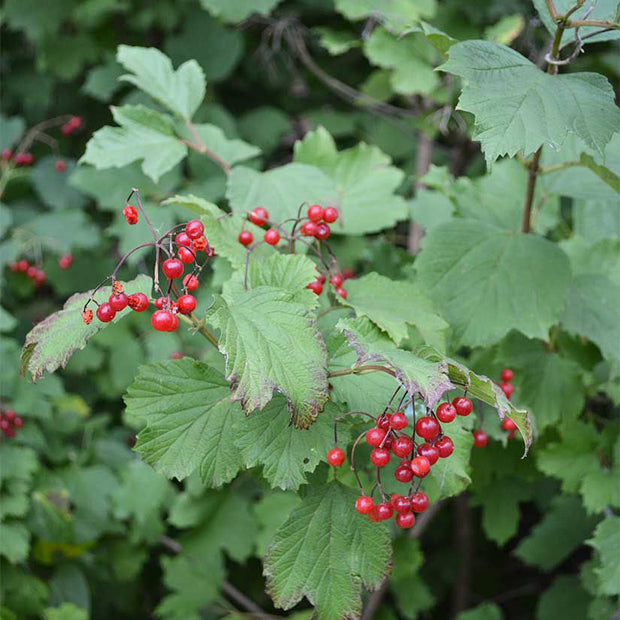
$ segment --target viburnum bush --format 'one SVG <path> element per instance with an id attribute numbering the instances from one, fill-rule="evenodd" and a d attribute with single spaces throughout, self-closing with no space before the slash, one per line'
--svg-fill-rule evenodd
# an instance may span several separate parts
<path id="1" fill-rule="evenodd" d="M 463 3 L 334 1 L 334 5 L 294 2 L 127 2 L 114 7 L 73 1 L 42 7 L 6 0 L 4 33 L 27 58 L 11 49 L 0 144 L 2 307 L 0 311 L 0 536 L 2 617 L 70 620 L 119 617 L 183 620 L 220 617 L 363 618 L 611 618 L 617 611 L 620 592 L 620 322 L 619 115 L 611 80 L 617 80 L 617 7 L 603 0 Z"/>

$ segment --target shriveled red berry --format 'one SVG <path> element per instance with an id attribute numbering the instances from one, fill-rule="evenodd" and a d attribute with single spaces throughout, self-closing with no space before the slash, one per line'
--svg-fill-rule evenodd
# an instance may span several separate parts
<path id="1" fill-rule="evenodd" d="M 473 430 L 472 434 L 474 439 L 474 447 L 483 447 L 487 444 L 488 440 L 488 435 L 483 429 Z"/>
<path id="2" fill-rule="evenodd" d="M 394 511 L 392 507 L 389 503 L 380 503 L 375 506 L 373 510 L 375 514 L 379 520 L 389 520 L 393 515 Z"/>
<path id="3" fill-rule="evenodd" d="M 135 225 L 138 221 L 138 213 L 135 207 L 129 204 L 126 204 L 122 211 L 124 217 L 129 225 Z"/>
<path id="4" fill-rule="evenodd" d="M 375 447 L 379 447 L 385 438 L 386 434 L 386 431 L 377 427 L 375 427 L 368 430 L 366 434 L 366 442 L 371 446 Z"/>
<path id="5" fill-rule="evenodd" d="M 421 478 L 425 477 L 429 472 L 431 468 L 431 465 L 429 461 L 426 457 L 417 456 L 411 460 L 411 469 L 414 475 Z"/>
<path id="6" fill-rule="evenodd" d="M 308 284 L 306 288 L 307 288 L 313 291 L 316 295 L 320 295 L 323 291 L 323 287 L 322 283 L 317 280 Z"/>
<path id="7" fill-rule="evenodd" d="M 190 239 L 194 240 L 203 235 L 204 231 L 204 226 L 200 220 L 195 219 L 188 221 L 185 227 L 185 231 Z"/>
<path id="8" fill-rule="evenodd" d="M 121 311 L 128 306 L 128 296 L 124 293 L 117 295 L 111 295 L 109 298 L 109 303 L 116 313 L 117 312 Z"/>
<path id="9" fill-rule="evenodd" d="M 344 288 L 340 287 L 337 287 L 336 290 L 337 295 L 344 299 L 347 299 L 347 292 Z"/>
<path id="10" fill-rule="evenodd" d="M 344 280 L 343 276 L 339 273 L 336 273 L 331 276 L 329 281 L 331 285 L 337 288 L 341 286 L 343 284 Z"/>
<path id="11" fill-rule="evenodd" d="M 448 423 L 452 422 L 455 418 L 457 414 L 456 408 L 453 404 L 448 402 L 444 402 L 439 405 L 436 410 L 436 415 L 439 420 L 444 423 Z"/>
<path id="12" fill-rule="evenodd" d="M 172 313 L 168 310 L 158 310 L 151 316 L 151 322 L 152 326 L 155 330 L 164 332 L 168 331 L 172 331 L 174 323 L 174 317 Z"/>
<path id="13" fill-rule="evenodd" d="M 449 436 L 444 436 L 437 440 L 434 445 L 438 449 L 440 458 L 447 458 L 452 454 L 454 450 L 454 446 L 453 442 Z"/>
<path id="14" fill-rule="evenodd" d="M 280 235 L 278 231 L 274 228 L 270 228 L 265 232 L 264 237 L 264 241 L 268 244 L 274 246 L 280 241 Z"/>
<path id="15" fill-rule="evenodd" d="M 253 235 L 250 231 L 244 230 L 239 233 L 238 240 L 241 244 L 247 247 L 248 246 L 253 243 Z"/>
<path id="16" fill-rule="evenodd" d="M 374 448 L 371 453 L 371 461 L 375 466 L 380 467 L 384 467 L 389 463 L 390 459 L 390 453 L 388 449 L 384 448 Z"/>
<path id="17" fill-rule="evenodd" d="M 424 443 L 419 445 L 417 449 L 417 455 L 422 456 L 428 459 L 431 465 L 435 464 L 439 458 L 439 453 L 438 449 L 434 446 L 428 443 Z"/>
<path id="18" fill-rule="evenodd" d="M 195 261 L 195 254 L 188 247 L 184 246 L 180 246 L 177 251 L 177 255 L 180 260 L 185 264 L 189 264 Z"/>
<path id="19" fill-rule="evenodd" d="M 255 207 L 249 214 L 249 218 L 252 223 L 256 225 L 261 227 L 265 225 L 269 219 L 269 215 L 266 209 L 262 207 Z"/>
<path id="20" fill-rule="evenodd" d="M 196 290 L 199 285 L 199 281 L 197 277 L 192 274 L 186 274 L 183 279 L 183 285 L 187 290 L 191 292 Z"/>
<path id="21" fill-rule="evenodd" d="M 57 172 L 62 172 L 66 170 L 67 166 L 65 161 L 63 160 L 57 160 L 54 167 Z"/>
<path id="22" fill-rule="evenodd" d="M 58 261 L 59 267 L 64 270 L 65 270 L 70 268 L 73 262 L 73 256 L 70 254 L 61 255 Z"/>
<path id="23" fill-rule="evenodd" d="M 391 502 L 390 502 L 394 509 L 398 513 L 402 513 L 407 512 L 411 510 L 411 502 L 409 498 L 398 494 L 395 494 L 397 497 L 392 496 Z"/>
<path id="24" fill-rule="evenodd" d="M 507 417 L 505 417 L 502 421 L 501 425 L 504 430 L 509 431 L 514 431 L 517 427 L 517 426 L 513 420 Z"/>
<path id="25" fill-rule="evenodd" d="M 317 227 L 317 231 L 315 237 L 316 239 L 320 240 L 324 240 L 328 238 L 331 234 L 331 230 L 328 225 L 324 223 L 320 223 Z"/>
<path id="26" fill-rule="evenodd" d="M 500 387 L 504 393 L 507 398 L 510 399 L 514 391 L 514 386 L 509 382 L 501 382 Z"/>
<path id="27" fill-rule="evenodd" d="M 372 498 L 368 496 L 362 495 L 356 499 L 355 506 L 356 511 L 360 514 L 367 514 L 373 510 L 374 506 L 374 502 Z"/>
<path id="28" fill-rule="evenodd" d="M 424 416 L 419 418 L 415 426 L 416 433 L 421 437 L 428 440 L 434 439 L 440 432 L 440 428 L 438 423 L 433 417 L 429 416 Z"/>
<path id="29" fill-rule="evenodd" d="M 513 380 L 514 374 L 513 370 L 508 368 L 506 368 L 501 371 L 501 380 L 504 382 L 509 382 Z"/>
<path id="30" fill-rule="evenodd" d="M 92 321 L 93 317 L 93 313 L 91 309 L 87 308 L 88 309 L 83 310 L 81 314 L 83 320 L 86 325 L 90 324 Z"/>
<path id="31" fill-rule="evenodd" d="M 101 304 L 97 309 L 96 314 L 97 318 L 102 322 L 106 323 L 112 321 L 117 313 L 110 304 L 106 302 Z"/>
<path id="32" fill-rule="evenodd" d="M 196 300 L 191 294 L 186 294 L 179 297 L 177 301 L 178 308 L 180 313 L 185 315 L 191 313 L 196 307 Z"/>
<path id="33" fill-rule="evenodd" d="M 307 216 L 309 220 L 316 223 L 320 222 L 323 218 L 324 214 L 324 209 L 319 205 L 313 205 L 308 208 L 307 212 Z"/>
<path id="34" fill-rule="evenodd" d="M 402 412 L 395 412 L 391 417 L 389 423 L 392 429 L 399 431 L 403 429 L 407 426 L 408 422 L 406 415 Z"/>
<path id="35" fill-rule="evenodd" d="M 155 307 L 159 310 L 166 308 L 166 309 L 170 309 L 171 303 L 171 302 L 170 298 L 166 296 L 161 296 L 163 297 L 155 298 L 154 303 Z"/>
<path id="36" fill-rule="evenodd" d="M 415 493 L 410 497 L 410 501 L 412 509 L 415 513 L 422 513 L 428 508 L 429 504 L 429 497 L 424 493 L 419 491 Z"/>
<path id="37" fill-rule="evenodd" d="M 207 249 L 208 243 L 206 237 L 202 235 L 192 241 L 192 249 L 196 252 L 204 251 L 203 252 Z"/>
<path id="38" fill-rule="evenodd" d="M 401 436 L 396 439 L 393 443 L 391 447 L 393 453 L 397 456 L 401 458 L 407 457 L 412 452 L 414 447 L 413 442 L 411 438 L 407 436 Z"/>
<path id="39" fill-rule="evenodd" d="M 341 448 L 336 447 L 330 450 L 327 455 L 327 460 L 329 464 L 333 467 L 339 467 L 345 462 L 346 456 L 344 452 Z"/>
<path id="40" fill-rule="evenodd" d="M 377 417 L 376 422 L 377 427 L 382 429 L 386 431 L 390 428 L 391 414 L 387 413 L 384 413 Z"/>
<path id="41" fill-rule="evenodd" d="M 414 525 L 415 521 L 415 515 L 411 512 L 403 512 L 397 514 L 396 519 L 396 523 L 399 528 L 404 529 L 409 529 Z"/>
<path id="42" fill-rule="evenodd" d="M 145 311 L 148 307 L 149 303 L 147 296 L 143 293 L 134 293 L 129 296 L 128 300 L 128 304 L 131 309 L 137 312 L 141 312 Z"/>
<path id="43" fill-rule="evenodd" d="M 323 220 L 328 223 L 332 223 L 336 221 L 339 217 L 339 213 L 337 209 L 333 207 L 327 207 L 324 209 Z"/>
<path id="44" fill-rule="evenodd" d="M 164 274 L 166 275 L 166 277 L 172 280 L 180 277 L 183 273 L 184 269 L 183 264 L 179 259 L 175 258 L 169 258 L 164 261 L 162 266 Z"/>
<path id="45" fill-rule="evenodd" d="M 453 399 L 452 403 L 456 409 L 457 415 L 462 416 L 467 416 L 471 413 L 473 409 L 473 403 L 469 398 L 462 396 Z"/>
<path id="46" fill-rule="evenodd" d="M 175 241 L 178 246 L 183 246 L 190 247 L 192 243 L 192 241 L 185 231 L 181 231 L 183 232 L 178 233 L 175 238 Z"/>
<path id="47" fill-rule="evenodd" d="M 413 473 L 411 469 L 410 465 L 405 465 L 401 463 L 395 470 L 394 475 L 396 480 L 402 483 L 409 483 L 413 478 Z"/>
<path id="48" fill-rule="evenodd" d="M 318 229 L 318 225 L 314 222 L 310 221 L 305 223 L 300 227 L 300 231 L 303 236 L 312 237 L 316 236 Z"/>

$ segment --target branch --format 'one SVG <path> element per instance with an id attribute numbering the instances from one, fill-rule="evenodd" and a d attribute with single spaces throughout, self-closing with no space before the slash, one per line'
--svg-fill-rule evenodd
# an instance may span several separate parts
<path id="1" fill-rule="evenodd" d="M 620 24 L 613 22 L 601 20 L 589 20 L 577 20 L 569 22 L 565 27 L 568 28 L 593 27 L 597 27 L 614 30 L 620 29 Z"/>
<path id="2" fill-rule="evenodd" d="M 546 0 L 546 5 L 549 12 L 554 22 L 555 22 L 558 17 L 558 14 L 556 9 L 555 8 L 553 0 Z"/>
<path id="3" fill-rule="evenodd" d="M 521 231 L 524 233 L 529 233 L 531 225 L 531 214 L 540 159 L 542 152 L 542 145 L 536 152 L 528 167 L 528 179 L 525 199 L 523 209 L 523 215 Z"/>

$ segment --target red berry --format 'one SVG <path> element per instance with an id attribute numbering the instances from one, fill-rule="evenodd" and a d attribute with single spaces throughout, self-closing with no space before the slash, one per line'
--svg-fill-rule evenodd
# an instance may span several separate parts
<path id="1" fill-rule="evenodd" d="M 163 296 L 154 300 L 154 304 L 157 309 L 160 310 L 164 308 L 164 306 L 166 306 L 168 310 L 170 306 L 170 298 L 168 297 Z"/>
<path id="2" fill-rule="evenodd" d="M 16 417 L 16 414 L 14 410 L 10 409 L 5 412 L 3 417 L 10 423 L 13 423 Z"/>
<path id="3" fill-rule="evenodd" d="M 337 287 L 336 289 L 336 293 L 341 297 L 344 299 L 347 299 L 347 292 L 345 289 L 341 287 Z"/>
<path id="4" fill-rule="evenodd" d="M 431 468 L 429 460 L 425 457 L 417 456 L 411 460 L 411 469 L 414 475 L 421 478 L 425 477 L 429 472 Z"/>
<path id="5" fill-rule="evenodd" d="M 89 307 L 81 312 L 81 315 L 85 324 L 87 325 L 91 323 L 92 322 L 93 314 L 92 310 Z"/>
<path id="6" fill-rule="evenodd" d="M 178 308 L 180 313 L 185 315 L 191 313 L 196 307 L 196 300 L 191 294 L 186 294 L 179 297 L 177 301 Z"/>
<path id="7" fill-rule="evenodd" d="M 411 496 L 410 501 L 412 509 L 415 513 L 422 513 L 428 508 L 429 502 L 428 496 L 425 493 L 418 491 Z"/>
<path id="8" fill-rule="evenodd" d="M 337 288 L 341 286 L 343 284 L 344 280 L 343 276 L 341 274 L 337 273 L 331 276 L 329 281 L 333 286 Z"/>
<path id="9" fill-rule="evenodd" d="M 314 222 L 311 221 L 303 223 L 300 229 L 302 236 L 313 237 L 317 234 L 318 230 L 318 225 Z"/>
<path id="10" fill-rule="evenodd" d="M 112 321 L 117 313 L 110 304 L 106 302 L 101 304 L 97 309 L 96 314 L 97 318 L 102 322 L 106 323 Z"/>
<path id="11" fill-rule="evenodd" d="M 422 456 L 428 459 L 431 465 L 434 465 L 437 461 L 439 457 L 439 453 L 438 449 L 434 446 L 428 443 L 423 443 L 418 447 L 417 452 L 417 456 Z"/>
<path id="12" fill-rule="evenodd" d="M 109 303 L 115 312 L 123 311 L 122 310 L 127 307 L 129 301 L 128 296 L 124 293 L 117 295 L 111 295 L 109 298 Z"/>
<path id="13" fill-rule="evenodd" d="M 29 264 L 27 260 L 23 259 L 17 262 L 17 271 L 21 272 L 26 273 L 29 267 Z"/>
<path id="14" fill-rule="evenodd" d="M 204 226 L 200 220 L 195 219 L 188 221 L 185 227 L 185 231 L 189 238 L 193 240 L 203 235 L 204 231 Z"/>
<path id="15" fill-rule="evenodd" d="M 501 382 L 500 387 L 504 393 L 509 400 L 514 391 L 514 387 L 511 383 L 507 382 Z"/>
<path id="16" fill-rule="evenodd" d="M 73 262 L 73 256 L 70 254 L 65 254 L 60 257 L 58 261 L 59 267 L 64 270 L 69 269 Z"/>
<path id="17" fill-rule="evenodd" d="M 1 153 L 1 157 L 2 161 L 8 161 L 10 160 L 12 156 L 12 152 L 10 149 L 6 148 L 4 149 L 3 149 Z"/>
<path id="18" fill-rule="evenodd" d="M 149 303 L 147 296 L 143 293 L 136 293 L 129 296 L 128 300 L 128 304 L 131 309 L 137 312 L 141 312 L 145 311 L 148 307 Z"/>
<path id="19" fill-rule="evenodd" d="M 191 292 L 196 290 L 199 285 L 199 281 L 197 277 L 192 274 L 187 274 L 183 279 L 183 285 L 187 290 Z"/>
<path id="20" fill-rule="evenodd" d="M 486 432 L 480 429 L 472 431 L 472 433 L 474 440 L 474 447 L 483 447 L 487 444 L 488 440 L 488 436 Z"/>
<path id="21" fill-rule="evenodd" d="M 410 466 L 402 463 L 395 469 L 394 475 L 396 480 L 403 483 L 409 483 L 413 477 L 413 473 Z"/>
<path id="22" fill-rule="evenodd" d="M 319 273 L 317 277 L 317 282 L 318 280 L 321 284 L 325 284 L 326 280 L 326 277 L 324 273 L 320 272 Z"/>
<path id="23" fill-rule="evenodd" d="M 393 507 L 397 513 L 403 513 L 407 512 L 411 510 L 411 502 L 409 498 L 398 494 L 394 494 L 390 502 Z"/>
<path id="24" fill-rule="evenodd" d="M 395 412 L 391 417 L 389 423 L 392 429 L 399 431 L 403 429 L 407 426 L 408 422 L 406 415 L 402 412 Z"/>
<path id="25" fill-rule="evenodd" d="M 345 462 L 346 456 L 343 450 L 337 447 L 330 450 L 327 455 L 327 460 L 329 464 L 333 467 L 339 467 Z"/>
<path id="26" fill-rule="evenodd" d="M 175 258 L 167 258 L 163 263 L 162 267 L 164 273 L 168 279 L 175 279 L 180 277 L 183 273 L 184 269 L 183 264 L 179 259 Z"/>
<path id="27" fill-rule="evenodd" d="M 328 223 L 333 223 L 338 219 L 339 215 L 337 208 L 332 207 L 327 207 L 324 209 L 323 220 Z"/>
<path id="28" fill-rule="evenodd" d="M 151 323 L 153 328 L 158 331 L 173 331 L 174 319 L 174 315 L 168 310 L 158 310 L 151 316 Z"/>
<path id="29" fill-rule="evenodd" d="M 322 283 L 317 280 L 316 280 L 307 285 L 306 289 L 307 288 L 313 291 L 316 295 L 320 295 L 323 291 L 323 287 Z"/>
<path id="30" fill-rule="evenodd" d="M 179 320 L 177 314 L 173 312 L 171 312 L 172 316 L 172 325 L 169 330 L 170 332 L 174 331 L 178 328 L 179 324 Z"/>
<path id="31" fill-rule="evenodd" d="M 2 419 L 0 422 L 0 430 L 4 432 L 12 427 L 8 420 Z"/>
<path id="32" fill-rule="evenodd" d="M 122 212 L 126 220 L 129 225 L 135 225 L 138 221 L 138 213 L 135 207 L 129 204 L 128 204 L 123 208 Z"/>
<path id="33" fill-rule="evenodd" d="M 194 253 L 187 247 L 185 246 L 180 246 L 177 251 L 177 255 L 180 260 L 185 264 L 189 264 L 195 261 L 195 257 Z"/>
<path id="34" fill-rule="evenodd" d="M 186 232 L 181 232 L 176 235 L 175 240 L 175 241 L 178 246 L 183 246 L 190 247 L 192 243 L 192 241 Z"/>
<path id="35" fill-rule="evenodd" d="M 36 276 L 38 269 L 33 265 L 32 265 L 27 268 L 26 273 L 28 277 L 34 279 Z"/>
<path id="36" fill-rule="evenodd" d="M 512 369 L 510 369 L 506 368 L 501 371 L 501 380 L 504 382 L 509 382 L 513 379 L 514 375 L 514 373 Z"/>
<path id="37" fill-rule="evenodd" d="M 517 427 L 517 426 L 513 420 L 509 418 L 505 417 L 502 421 L 501 425 L 504 430 L 509 431 L 514 431 Z"/>
<path id="38" fill-rule="evenodd" d="M 317 232 L 315 238 L 319 240 L 324 240 L 328 238 L 331 234 L 331 230 L 328 225 L 324 223 L 320 223 L 317 227 Z"/>
<path id="39" fill-rule="evenodd" d="M 509 439 L 507 440 L 512 440 L 514 438 L 515 434 L 515 430 L 511 430 L 508 434 L 507 438 Z"/>
<path id="40" fill-rule="evenodd" d="M 367 514 L 371 512 L 374 508 L 374 502 L 372 498 L 368 496 L 362 495 L 356 499 L 355 506 L 356 511 L 360 514 Z"/>
<path id="41" fill-rule="evenodd" d="M 61 130 L 62 134 L 66 136 L 71 135 L 69 134 L 73 133 L 74 129 L 69 123 L 66 123 L 62 125 Z"/>
<path id="42" fill-rule="evenodd" d="M 82 126 L 82 121 L 81 117 L 77 116 L 72 116 L 68 122 L 67 124 L 71 126 L 74 129 L 78 129 Z"/>
<path id="43" fill-rule="evenodd" d="M 239 233 L 238 240 L 241 244 L 247 247 L 248 246 L 253 243 L 253 234 L 249 231 L 244 230 Z"/>
<path id="44" fill-rule="evenodd" d="M 394 511 L 392 507 L 389 503 L 380 503 L 375 506 L 373 510 L 378 520 L 389 520 L 393 515 Z"/>
<path id="45" fill-rule="evenodd" d="M 208 241 L 204 235 L 202 235 L 192 241 L 192 248 L 195 253 L 202 251 L 206 251 L 208 245 Z"/>
<path id="46" fill-rule="evenodd" d="M 67 166 L 65 161 L 63 160 L 57 160 L 55 163 L 55 170 L 58 172 L 62 172 L 66 170 Z"/>
<path id="47" fill-rule="evenodd" d="M 19 153 L 15 155 L 14 159 L 16 166 L 29 166 L 33 163 L 34 159 L 32 154 L 27 152 Z"/>
<path id="48" fill-rule="evenodd" d="M 434 439 L 438 435 L 440 431 L 439 423 L 432 417 L 428 416 L 423 416 L 416 422 L 415 429 L 417 434 L 421 437 L 428 440 Z"/>
<path id="49" fill-rule="evenodd" d="M 472 412 L 473 408 L 473 402 L 468 398 L 463 396 L 461 397 L 457 397 L 453 399 L 452 403 L 456 409 L 457 415 L 464 416 L 468 416 Z"/>
<path id="50" fill-rule="evenodd" d="M 390 459 L 390 453 L 388 449 L 384 448 L 374 448 L 371 453 L 371 461 L 375 466 L 380 467 L 384 467 L 389 463 Z"/>
<path id="51" fill-rule="evenodd" d="M 255 207 L 249 214 L 249 218 L 252 223 L 256 225 L 261 227 L 265 225 L 269 219 L 269 215 L 266 209 L 262 207 Z"/>
<path id="52" fill-rule="evenodd" d="M 320 222 L 323 218 L 324 214 L 324 210 L 321 206 L 317 205 L 313 205 L 308 208 L 307 215 L 309 220 L 316 223 Z"/>
<path id="53" fill-rule="evenodd" d="M 387 432 L 380 428 L 374 427 L 367 431 L 366 436 L 366 442 L 371 446 L 375 447 L 379 447 L 385 438 Z"/>
<path id="54" fill-rule="evenodd" d="M 268 244 L 274 246 L 280 241 L 280 235 L 278 231 L 272 228 L 270 228 L 265 232 L 264 237 L 264 241 Z"/>
<path id="55" fill-rule="evenodd" d="M 413 442 L 411 438 L 407 436 L 401 436 L 396 439 L 393 443 L 391 447 L 393 453 L 400 458 L 406 457 L 412 452 L 414 447 Z"/>
<path id="56" fill-rule="evenodd" d="M 409 529 L 414 525 L 415 521 L 415 515 L 411 512 L 404 512 L 402 513 L 398 513 L 396 517 L 396 523 L 399 528 L 404 529 Z"/>
<path id="57" fill-rule="evenodd" d="M 444 436 L 435 442 L 435 447 L 438 449 L 440 458 L 447 458 L 453 453 L 454 449 L 454 445 L 452 441 L 449 436 Z"/>
<path id="58" fill-rule="evenodd" d="M 386 449 L 386 450 L 390 450 L 392 447 L 393 441 L 393 437 L 389 434 L 384 441 L 382 446 L 380 446 Z"/>
<path id="59" fill-rule="evenodd" d="M 387 413 L 384 413 L 377 417 L 376 422 L 376 426 L 386 431 L 390 428 L 391 414 Z"/>
<path id="60" fill-rule="evenodd" d="M 355 276 L 354 270 L 350 268 L 347 268 L 343 269 L 342 274 L 345 280 L 354 278 Z"/>
<path id="61" fill-rule="evenodd" d="M 436 415 L 439 420 L 444 423 L 448 423 L 452 422 L 455 418 L 457 414 L 456 407 L 452 404 L 447 402 L 443 402 L 438 406 L 436 411 Z"/>
<path id="62" fill-rule="evenodd" d="M 181 352 L 177 351 L 175 352 L 174 352 L 170 355 L 170 359 L 179 360 L 177 359 L 182 359 L 183 355 Z"/>
<path id="63" fill-rule="evenodd" d="M 380 522 L 381 520 L 377 515 L 373 507 L 373 510 L 368 513 L 369 520 L 373 522 Z"/>
<path id="64" fill-rule="evenodd" d="M 13 421 L 13 424 L 14 428 L 21 428 L 23 425 L 23 421 L 21 417 L 17 416 L 16 416 Z"/>
<path id="65" fill-rule="evenodd" d="M 3 431 L 6 437 L 8 438 L 12 438 L 15 434 L 15 430 L 13 428 L 9 428 Z"/>

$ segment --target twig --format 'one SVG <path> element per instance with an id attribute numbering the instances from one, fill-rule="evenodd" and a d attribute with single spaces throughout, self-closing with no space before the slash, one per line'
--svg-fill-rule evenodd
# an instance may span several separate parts
<path id="1" fill-rule="evenodd" d="M 526 192 L 523 209 L 523 217 L 521 230 L 524 234 L 530 232 L 532 206 L 533 202 L 537 177 L 540 158 L 542 153 L 542 145 L 536 152 L 528 168 L 528 179 Z"/>
<path id="2" fill-rule="evenodd" d="M 364 366 L 361 366 L 349 369 L 346 369 L 335 371 L 328 373 L 328 378 L 351 375 L 354 374 L 363 374 L 368 372 L 372 372 L 379 371 L 385 372 L 395 377 L 395 371 L 384 366 L 378 365 L 368 365 Z"/>
<path id="3" fill-rule="evenodd" d="M 231 166 L 214 152 L 207 147 L 195 128 L 192 122 L 187 120 L 186 125 L 197 143 L 186 140 L 182 140 L 183 143 L 194 150 L 206 156 L 219 166 L 220 166 L 227 176 L 231 171 Z"/>

